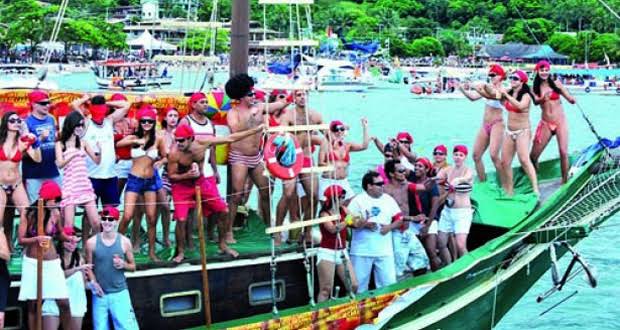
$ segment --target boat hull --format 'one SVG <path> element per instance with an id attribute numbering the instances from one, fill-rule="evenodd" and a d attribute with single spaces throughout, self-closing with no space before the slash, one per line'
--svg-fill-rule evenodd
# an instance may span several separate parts
<path id="1" fill-rule="evenodd" d="M 174 268 L 161 268 L 127 273 L 127 281 L 135 314 L 140 327 L 144 329 L 178 329 L 205 325 L 205 318 L 202 293 L 201 265 L 182 265 Z M 251 304 L 249 287 L 261 282 L 263 288 L 270 288 L 271 275 L 269 257 L 211 264 L 208 270 L 211 313 L 213 322 L 221 322 L 258 314 L 267 313 L 272 310 L 271 299 L 261 304 Z M 279 308 L 290 308 L 305 305 L 309 300 L 303 256 L 294 252 L 280 256 L 279 259 L 286 259 L 277 263 L 276 281 L 283 284 L 284 288 L 283 300 L 277 304 Z M 13 277 L 12 285 L 10 290 L 5 324 L 8 329 L 27 329 L 27 313 L 26 304 L 17 300 L 20 282 L 18 277 Z M 90 310 L 91 312 L 89 292 L 89 308 L 84 320 L 84 328 L 92 328 Z M 271 290 L 262 290 L 262 296 Z"/>

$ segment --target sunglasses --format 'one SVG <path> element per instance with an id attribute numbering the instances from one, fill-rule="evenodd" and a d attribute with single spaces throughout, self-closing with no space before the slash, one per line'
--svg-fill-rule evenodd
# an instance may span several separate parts
<path id="1" fill-rule="evenodd" d="M 490 78 L 493 78 L 497 76 L 496 74 L 488 74 L 489 79 Z"/>
<path id="2" fill-rule="evenodd" d="M 447 154 L 440 152 L 439 152 L 434 152 L 433 155 L 436 156 L 443 156 Z"/>
<path id="3" fill-rule="evenodd" d="M 85 125 L 84 122 L 81 122 L 75 125 L 77 126 L 74 127 L 78 128 L 76 127 L 82 127 L 82 129 Z"/>
<path id="4" fill-rule="evenodd" d="M 18 123 L 16 124 L 20 124 L 22 123 L 22 119 L 18 118 L 10 118 L 9 120 L 8 118 L 8 123 L 13 124 Z"/>
<path id="5" fill-rule="evenodd" d="M 248 97 L 253 97 L 255 96 L 255 92 L 253 91 L 251 91 L 245 95 Z"/>
<path id="6" fill-rule="evenodd" d="M 288 95 L 282 94 L 281 94 L 276 97 L 279 99 L 285 99 L 287 96 Z"/>
<path id="7" fill-rule="evenodd" d="M 382 181 L 378 182 L 373 182 L 372 185 L 380 187 L 384 186 L 385 183 Z"/>
<path id="8" fill-rule="evenodd" d="M 411 142 L 407 140 L 400 140 L 397 142 L 404 144 L 411 144 Z"/>
<path id="9" fill-rule="evenodd" d="M 155 122 L 155 120 L 146 119 L 142 119 L 141 121 L 140 119 L 140 124 L 154 124 Z"/>
<path id="10" fill-rule="evenodd" d="M 342 132 L 346 131 L 346 127 L 340 125 L 338 126 L 337 126 L 333 128 L 332 127 L 332 132 Z"/>
<path id="11" fill-rule="evenodd" d="M 511 76 L 510 80 L 511 79 L 513 81 L 518 81 L 521 79 L 517 76 Z"/>
<path id="12" fill-rule="evenodd" d="M 183 143 L 188 139 L 184 138 L 180 138 L 182 139 L 175 139 L 176 143 Z"/>
<path id="13" fill-rule="evenodd" d="M 405 173 L 406 173 L 407 170 L 404 168 L 398 168 L 400 169 L 396 169 L 397 174 L 398 173 L 402 173 L 400 174 Z"/>
<path id="14" fill-rule="evenodd" d="M 51 102 L 49 101 L 39 101 L 41 102 L 36 102 L 36 104 L 43 106 L 47 106 L 51 104 Z"/>
<path id="15" fill-rule="evenodd" d="M 102 216 L 101 219 L 101 221 L 109 222 L 113 222 L 117 220 L 114 217 L 110 216 Z"/>

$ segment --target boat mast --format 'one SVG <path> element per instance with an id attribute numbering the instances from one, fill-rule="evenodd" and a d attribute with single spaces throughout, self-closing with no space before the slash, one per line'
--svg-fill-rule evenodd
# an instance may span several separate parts
<path id="1" fill-rule="evenodd" d="M 250 12 L 249 0 L 234 0 L 232 10 L 231 42 L 231 46 L 229 68 L 229 76 L 231 77 L 240 73 L 247 73 L 248 69 L 248 58 L 249 48 L 248 44 L 249 34 L 249 10 Z"/>

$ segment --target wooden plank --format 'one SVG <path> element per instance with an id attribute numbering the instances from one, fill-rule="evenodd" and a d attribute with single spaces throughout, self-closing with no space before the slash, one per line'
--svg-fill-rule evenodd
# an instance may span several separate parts
<path id="1" fill-rule="evenodd" d="M 202 205 L 201 194 L 201 188 L 198 186 L 195 187 L 196 205 L 196 215 L 198 223 L 200 244 L 201 268 L 201 273 L 203 288 L 203 301 L 205 313 L 205 321 L 207 329 L 209 329 L 212 322 L 210 302 L 209 284 L 207 267 L 206 244 L 204 232 L 203 221 Z"/>
<path id="2" fill-rule="evenodd" d="M 259 0 L 259 4 L 267 5 L 268 4 L 296 4 L 307 5 L 314 4 L 314 0 Z"/>
<path id="3" fill-rule="evenodd" d="M 310 39 L 295 40 L 285 39 L 270 39 L 268 40 L 263 40 L 259 41 L 259 47 L 269 47 L 273 48 L 282 47 L 318 47 L 319 44 L 318 41 Z"/>
<path id="4" fill-rule="evenodd" d="M 300 90 L 307 91 L 313 89 L 311 85 L 300 83 L 293 83 L 274 81 L 270 81 L 268 80 L 263 83 L 257 87 L 263 90 L 269 91 L 277 89 L 292 90 Z"/>
<path id="5" fill-rule="evenodd" d="M 320 166 L 306 167 L 301 169 L 300 173 L 320 173 L 332 171 L 334 170 L 334 166 L 332 165 L 329 165 L 325 166 Z"/>
<path id="6" fill-rule="evenodd" d="M 330 165 L 326 166 L 321 166 L 305 167 L 299 172 L 304 174 L 311 173 L 320 173 L 332 171 L 334 170 L 334 166 L 333 165 Z M 275 177 L 269 171 L 265 169 L 263 173 L 264 176 L 273 177 Z"/>
<path id="7" fill-rule="evenodd" d="M 328 216 L 310 220 L 300 221 L 279 226 L 267 228 L 265 231 L 268 234 L 278 233 L 286 231 L 293 229 L 308 227 L 330 221 L 334 221 L 340 219 L 340 215 L 331 215 Z"/>
<path id="8" fill-rule="evenodd" d="M 286 126 L 282 126 L 270 127 L 265 130 L 270 133 L 275 132 L 299 132 L 303 131 L 322 130 L 328 130 L 329 128 L 329 124 L 312 124 L 310 125 L 302 125 Z"/>

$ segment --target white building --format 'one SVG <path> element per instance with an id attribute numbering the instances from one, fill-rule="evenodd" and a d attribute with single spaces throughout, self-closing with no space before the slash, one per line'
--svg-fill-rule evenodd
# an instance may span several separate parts
<path id="1" fill-rule="evenodd" d="M 141 0 L 142 12 L 142 21 L 150 21 L 157 20 L 160 18 L 159 11 L 159 1 L 157 0 Z"/>

